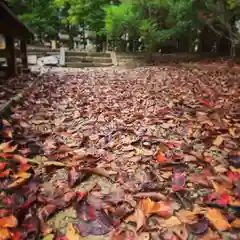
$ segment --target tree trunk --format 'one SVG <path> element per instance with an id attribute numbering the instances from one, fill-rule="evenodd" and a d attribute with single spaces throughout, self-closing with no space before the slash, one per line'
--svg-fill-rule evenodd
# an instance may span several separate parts
<path id="1" fill-rule="evenodd" d="M 231 43 L 231 58 L 233 58 L 233 60 L 236 56 L 236 45 L 234 40 L 232 40 Z"/>

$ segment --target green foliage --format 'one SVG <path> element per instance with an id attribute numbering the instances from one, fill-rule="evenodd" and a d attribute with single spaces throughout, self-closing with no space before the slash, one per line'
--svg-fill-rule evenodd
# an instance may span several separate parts
<path id="1" fill-rule="evenodd" d="M 103 31 L 105 24 L 105 13 L 104 9 L 106 5 L 109 5 L 111 1 L 109 0 L 55 0 L 56 5 L 59 7 L 63 7 L 67 4 L 69 5 L 68 14 L 67 18 L 71 24 L 84 24 L 91 30 L 93 30 L 99 33 Z"/>
<path id="2" fill-rule="evenodd" d="M 120 37 L 125 34 L 127 33 L 131 36 L 137 35 L 137 32 L 139 24 L 140 24 L 138 16 L 133 12 L 132 5 L 128 3 L 125 3 L 118 6 L 106 6 L 105 9 L 106 16 L 105 19 L 105 26 L 106 32 L 110 35 L 114 37 Z"/>
<path id="3" fill-rule="evenodd" d="M 47 38 L 52 38 L 56 37 L 57 34 L 60 26 L 60 23 L 58 17 L 58 10 L 55 6 L 53 0 L 9 0 L 10 7 L 12 8 L 14 12 L 18 15 L 21 20 L 31 28 L 33 32 L 42 37 Z"/>
<path id="4" fill-rule="evenodd" d="M 44 37 L 52 37 L 56 36 L 60 29 L 64 29 L 72 36 L 76 35 L 78 26 L 81 25 L 86 29 L 95 31 L 99 35 L 108 36 L 108 40 L 114 39 L 119 40 L 126 36 L 132 41 L 135 41 L 141 37 L 145 45 L 149 50 L 153 50 L 165 45 L 170 41 L 175 42 L 184 39 L 189 39 L 191 45 L 199 37 L 203 29 L 207 28 L 212 30 L 216 35 L 227 39 L 232 42 L 239 38 L 239 33 L 236 32 L 235 22 L 240 19 L 240 0 L 9 0 L 10 4 L 17 15 L 37 34 Z M 105 39 L 104 37 L 99 39 Z"/>
<path id="5" fill-rule="evenodd" d="M 126 33 L 134 36 L 143 37 L 144 39 L 145 46 L 152 49 L 152 48 L 160 43 L 164 44 L 170 39 L 181 37 L 182 34 L 186 33 L 199 23 L 196 12 L 193 11 L 193 0 L 183 0 L 179 1 L 173 0 L 125 0 L 120 5 L 112 7 L 106 7 L 105 10 L 106 14 L 105 21 L 105 26 L 107 33 L 111 36 L 119 37 Z"/>

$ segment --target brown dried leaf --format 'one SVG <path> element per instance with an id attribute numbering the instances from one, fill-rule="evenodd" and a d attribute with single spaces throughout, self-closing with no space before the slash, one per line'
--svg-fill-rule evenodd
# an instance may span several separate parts
<path id="1" fill-rule="evenodd" d="M 175 216 L 173 216 L 163 222 L 162 223 L 162 227 L 167 228 L 167 229 L 170 228 L 182 225 L 181 221 Z"/>
<path id="2" fill-rule="evenodd" d="M 203 235 L 205 236 L 200 237 L 200 240 L 221 240 L 221 239 L 217 233 L 216 232 L 212 232 L 214 231 L 210 228 L 208 228 L 208 230 L 207 234 Z"/>
<path id="3" fill-rule="evenodd" d="M 214 141 L 213 140 L 213 145 L 217 146 L 218 147 L 223 143 L 224 139 L 220 134 L 219 137 L 218 135 Z"/>
<path id="4" fill-rule="evenodd" d="M 110 175 L 115 174 L 118 172 L 110 171 L 112 172 L 107 171 L 103 168 L 83 168 L 80 170 L 87 172 L 96 174 L 100 176 L 102 176 L 108 178 L 112 180 L 110 176 Z"/>
<path id="5" fill-rule="evenodd" d="M 185 224 L 193 224 L 197 222 L 198 220 L 198 214 L 202 213 L 201 212 L 199 208 L 199 211 L 190 211 L 183 209 L 182 209 L 176 213 L 176 215 L 181 222 Z"/>
<path id="6" fill-rule="evenodd" d="M 60 167 L 64 167 L 67 165 L 61 162 L 55 161 L 46 161 L 42 164 L 46 167 L 51 166 Z"/>
<path id="7" fill-rule="evenodd" d="M 182 225 L 178 225 L 172 228 L 171 229 L 172 232 L 181 240 L 187 240 L 188 238 L 188 232 L 185 225 L 183 223 Z"/>
<path id="8" fill-rule="evenodd" d="M 138 231 L 141 227 L 145 225 L 145 220 L 146 222 L 144 212 L 142 211 L 140 207 L 138 207 L 135 211 L 133 215 L 129 216 L 126 220 L 126 222 L 135 222 L 136 224 L 136 231 Z"/>
<path id="9" fill-rule="evenodd" d="M 240 226 L 240 218 L 238 218 L 234 220 L 231 224 L 232 228 L 238 228 L 239 230 Z"/>

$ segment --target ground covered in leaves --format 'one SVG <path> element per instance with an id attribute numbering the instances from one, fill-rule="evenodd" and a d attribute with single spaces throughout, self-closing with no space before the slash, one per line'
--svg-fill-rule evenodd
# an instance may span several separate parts
<path id="1" fill-rule="evenodd" d="M 240 153 L 239 148 L 240 126 L 239 118 L 240 100 L 240 74 L 169 67 L 146 67 L 126 70 L 118 68 L 83 70 L 73 74 L 48 74 L 40 78 L 37 84 L 21 103 L 13 107 L 10 117 L 1 121 L 0 167 L 0 239 L 27 239 L 64 240 L 93 239 L 130 240 L 145 239 L 179 240 L 196 239 L 207 240 L 230 239 L 239 239 L 240 219 Z"/>

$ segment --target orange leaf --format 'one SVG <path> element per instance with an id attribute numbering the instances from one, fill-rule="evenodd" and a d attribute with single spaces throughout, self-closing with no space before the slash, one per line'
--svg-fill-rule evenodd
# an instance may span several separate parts
<path id="1" fill-rule="evenodd" d="M 208 163 L 212 162 L 213 158 L 212 156 L 205 156 L 204 159 L 204 161 Z"/>
<path id="2" fill-rule="evenodd" d="M 11 235 L 9 229 L 5 228 L 1 228 L 0 226 L 0 240 L 7 240 L 11 238 Z"/>
<path id="3" fill-rule="evenodd" d="M 214 226 L 217 230 L 221 231 L 225 231 L 231 229 L 231 226 L 226 219 L 222 214 L 219 209 L 208 208 L 207 211 L 206 216 L 209 220 Z"/>
<path id="4" fill-rule="evenodd" d="M 216 192 L 220 194 L 224 193 L 228 193 L 230 192 L 229 188 L 232 186 L 226 184 L 217 182 L 212 180 L 212 184 Z"/>
<path id="5" fill-rule="evenodd" d="M 0 179 L 1 177 L 5 177 L 9 176 L 10 172 L 10 169 L 6 169 L 6 170 L 0 173 Z"/>
<path id="6" fill-rule="evenodd" d="M 16 217 L 12 215 L 6 217 L 0 218 L 0 227 L 7 228 L 5 227 L 11 228 L 16 227 L 18 223 Z"/>
<path id="7" fill-rule="evenodd" d="M 240 218 L 238 218 L 232 222 L 231 225 L 233 228 L 240 228 Z"/>
<path id="8" fill-rule="evenodd" d="M 164 163 L 168 162 L 168 159 L 166 158 L 164 153 L 160 152 L 159 151 L 156 155 L 156 160 L 160 163 Z"/>
<path id="9" fill-rule="evenodd" d="M 149 198 L 145 199 L 143 199 L 139 204 L 140 209 L 141 209 L 144 214 L 144 216 L 148 217 L 151 213 L 158 211 L 160 207 L 160 205 L 156 203 Z"/>
<path id="10" fill-rule="evenodd" d="M 231 201 L 229 204 L 232 206 L 236 207 L 240 207 L 240 200 L 234 200 L 236 201 Z"/>
<path id="11" fill-rule="evenodd" d="M 149 217 L 152 214 L 157 214 L 162 217 L 168 217 L 172 216 L 173 212 L 173 210 L 172 205 L 168 202 L 161 201 L 157 202 L 152 201 L 150 198 L 149 198 L 142 200 L 139 205 L 141 210 L 143 211 L 145 217 Z"/>

